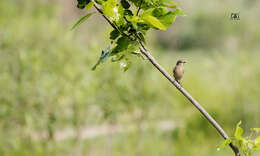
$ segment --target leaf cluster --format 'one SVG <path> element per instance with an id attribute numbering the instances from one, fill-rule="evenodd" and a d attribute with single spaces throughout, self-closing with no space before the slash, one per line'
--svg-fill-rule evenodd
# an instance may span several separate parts
<path id="1" fill-rule="evenodd" d="M 237 146 L 242 153 L 247 156 L 251 156 L 253 152 L 255 152 L 260 151 L 260 135 L 258 136 L 257 136 L 260 132 L 260 128 L 251 128 L 250 130 L 251 132 L 249 136 L 245 137 L 242 136 L 244 132 L 243 128 L 241 126 L 241 122 L 242 124 L 241 120 L 236 126 L 236 128 L 233 137 L 227 139 L 219 146 L 218 150 L 219 150 L 227 146 L 232 142 L 235 146 Z"/>
<path id="2" fill-rule="evenodd" d="M 146 43 L 145 38 L 147 31 L 151 29 L 162 30 L 166 30 L 175 20 L 177 15 L 184 15 L 181 10 L 176 3 L 169 0 L 77 0 L 78 2 L 77 7 L 80 9 L 89 9 L 95 5 L 96 9 L 103 15 L 105 16 L 114 29 L 110 33 L 110 43 L 105 50 L 102 51 L 99 59 L 95 66 L 92 69 L 94 70 L 99 64 L 104 62 L 111 57 L 111 62 L 116 62 L 120 61 L 121 66 L 125 71 L 130 67 L 131 61 L 132 56 L 136 56 L 143 57 L 139 50 L 140 46 L 139 42 Z M 80 19 L 73 27 L 73 29 L 82 23 L 90 17 L 94 13 L 88 13 Z"/>

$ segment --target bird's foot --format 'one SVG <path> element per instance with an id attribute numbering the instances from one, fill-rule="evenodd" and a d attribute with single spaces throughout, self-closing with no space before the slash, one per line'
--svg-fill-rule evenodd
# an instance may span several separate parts
<path id="1" fill-rule="evenodd" d="M 177 80 L 177 81 L 181 87 L 182 87 L 182 86 L 181 82 Z"/>

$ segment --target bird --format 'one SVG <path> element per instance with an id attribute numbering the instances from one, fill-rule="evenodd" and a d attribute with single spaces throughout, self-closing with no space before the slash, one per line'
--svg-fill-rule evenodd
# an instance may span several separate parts
<path id="1" fill-rule="evenodd" d="M 173 75 L 176 81 L 181 85 L 181 80 L 184 74 L 184 64 L 187 63 L 183 60 L 178 60 L 175 67 L 174 67 L 173 71 Z"/>

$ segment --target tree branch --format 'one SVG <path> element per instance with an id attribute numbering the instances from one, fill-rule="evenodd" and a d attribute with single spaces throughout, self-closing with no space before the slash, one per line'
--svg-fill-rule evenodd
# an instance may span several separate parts
<path id="1" fill-rule="evenodd" d="M 153 65 L 156 68 L 175 86 L 193 105 L 198 109 L 201 113 L 211 124 L 211 125 L 215 127 L 215 128 L 224 139 L 228 139 L 229 137 L 221 127 L 210 115 L 195 99 L 176 81 L 170 76 L 167 72 L 155 59 L 149 52 L 141 41 L 139 41 L 141 48 L 140 49 L 142 54 L 146 56 L 148 59 Z M 229 145 L 235 154 L 235 156 L 240 156 L 240 154 L 238 148 L 231 143 Z"/>
<path id="2" fill-rule="evenodd" d="M 210 115 L 192 96 L 176 81 L 172 78 L 169 74 L 156 60 L 150 53 L 144 45 L 142 41 L 141 41 L 139 37 L 137 37 L 138 39 L 139 44 L 141 45 L 140 49 L 141 53 L 147 57 L 149 61 L 153 64 L 153 66 L 159 70 L 164 76 L 166 78 L 185 96 L 201 113 L 210 123 L 218 132 L 224 139 L 228 139 L 229 138 L 225 131 L 222 128 Z M 95 3 L 94 6 L 97 10 L 106 20 L 114 29 L 118 29 L 103 13 L 96 5 Z M 236 156 L 240 156 L 239 150 L 236 146 L 231 143 L 229 145 L 230 147 L 233 151 L 235 155 Z"/>

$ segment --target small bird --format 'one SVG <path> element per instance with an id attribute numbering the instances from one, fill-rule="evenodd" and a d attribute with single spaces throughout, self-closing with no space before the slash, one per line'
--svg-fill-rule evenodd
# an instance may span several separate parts
<path id="1" fill-rule="evenodd" d="M 184 73 L 184 63 L 187 63 L 183 60 L 178 60 L 175 67 L 174 67 L 173 71 L 173 75 L 176 81 L 181 85 L 181 78 L 183 77 Z"/>

